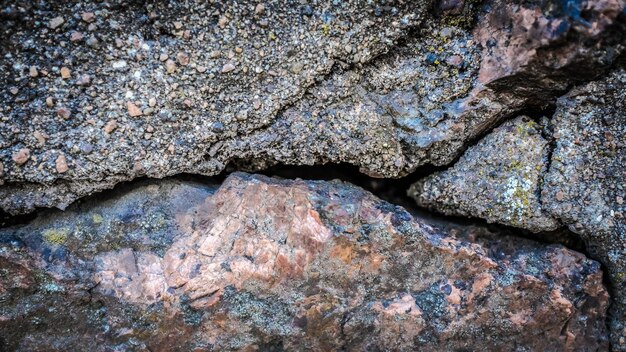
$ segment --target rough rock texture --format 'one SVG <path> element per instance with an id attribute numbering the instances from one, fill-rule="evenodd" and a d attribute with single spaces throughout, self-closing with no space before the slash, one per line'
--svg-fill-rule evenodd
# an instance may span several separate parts
<path id="1" fill-rule="evenodd" d="M 443 230 L 377 198 L 360 188 L 339 182 L 280 180 L 238 173 L 229 177 L 218 189 L 198 183 L 168 180 L 147 182 L 108 199 L 97 199 L 70 207 L 66 212 L 47 212 L 28 224 L 0 231 L 0 334 L 4 350 L 79 350 L 87 346 L 96 351 L 125 350 L 173 351 L 236 350 L 478 350 L 595 351 L 608 349 L 605 313 L 608 301 L 599 264 L 559 245 L 549 246 L 490 233 L 482 228 Z"/>
<path id="2" fill-rule="evenodd" d="M 558 100 L 557 109 L 544 132 L 550 134 L 551 146 L 540 135 L 541 130 L 534 122 L 520 118 L 506 123 L 483 139 L 477 146 L 470 148 L 460 160 L 450 169 L 432 175 L 414 184 L 409 192 L 419 204 L 447 214 L 476 216 L 495 222 L 536 231 L 554 230 L 561 223 L 582 236 L 587 245 L 587 252 L 606 266 L 613 296 L 611 319 L 613 350 L 626 350 L 626 205 L 624 200 L 626 196 L 626 71 L 618 69 L 605 78 L 576 88 Z"/>
<path id="3" fill-rule="evenodd" d="M 521 109 L 545 105 L 576 81 L 596 77 L 622 51 L 624 36 L 620 25 L 624 4 L 621 0 L 490 2 L 461 1 L 457 2 L 398 1 L 381 4 L 362 1 L 322 2 L 310 5 L 296 3 L 237 1 L 208 4 L 202 1 L 144 3 L 139 1 L 18 3 L 1 0 L 0 121 L 0 207 L 11 213 L 29 212 L 36 207 L 64 207 L 77 198 L 142 175 L 160 177 L 180 173 L 218 174 L 230 161 L 254 170 L 278 162 L 288 164 L 350 162 L 372 176 L 399 177 L 426 163 L 441 165 L 451 162 L 461 153 L 469 141 Z"/>
<path id="4" fill-rule="evenodd" d="M 431 208 L 448 215 L 458 215 L 484 218 L 488 221 L 528 229 L 534 232 L 556 230 L 561 224 L 542 209 L 540 198 L 542 179 L 547 170 L 549 151 L 548 142 L 541 135 L 542 127 L 529 118 L 522 116 L 503 124 L 474 146 L 469 148 L 454 166 L 444 171 L 436 173 L 414 184 L 408 192 L 420 206 Z"/>
<path id="5" fill-rule="evenodd" d="M 552 120 L 556 144 L 542 197 L 545 209 L 568 225 L 571 230 L 582 235 L 588 244 L 588 251 L 606 266 L 613 294 L 612 321 L 613 345 L 615 350 L 626 350 L 626 143 L 626 72 L 621 68 L 601 81 L 593 82 L 575 89 L 559 100 L 557 112 Z"/>

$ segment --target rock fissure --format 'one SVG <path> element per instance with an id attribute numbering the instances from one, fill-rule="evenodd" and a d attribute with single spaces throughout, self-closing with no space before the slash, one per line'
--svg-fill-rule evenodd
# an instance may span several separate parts
<path id="1" fill-rule="evenodd" d="M 96 343 L 98 350 L 210 351 L 217 350 L 461 350 L 626 350 L 626 283 L 625 126 L 624 116 L 626 13 L 622 0 L 544 1 L 327 1 L 316 2 L 188 1 L 182 2 L 92 1 L 20 3 L 0 0 L 0 341 L 0 350 L 62 350 Z"/>

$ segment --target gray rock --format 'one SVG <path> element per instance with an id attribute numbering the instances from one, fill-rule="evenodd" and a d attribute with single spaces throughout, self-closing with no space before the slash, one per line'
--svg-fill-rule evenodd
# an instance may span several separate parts
<path id="1" fill-rule="evenodd" d="M 611 285 L 613 296 L 610 319 L 614 350 L 626 350 L 626 169 L 626 70 L 620 69 L 601 80 L 574 89 L 558 101 L 558 108 L 552 122 L 556 144 L 549 170 L 545 178 L 545 186 L 542 193 L 544 209 L 565 223 L 571 230 L 580 234 L 587 243 L 589 253 L 605 265 Z"/>
<path id="2" fill-rule="evenodd" d="M 433 174 L 413 185 L 409 191 L 410 195 L 415 198 L 418 204 L 448 215 L 457 215 L 483 218 L 492 223 L 499 223 L 531 230 L 536 232 L 555 230 L 560 226 L 559 222 L 542 209 L 540 198 L 542 178 L 547 170 L 549 151 L 549 144 L 541 135 L 541 126 L 529 118 L 522 116 L 505 123 L 483 139 L 476 146 L 470 147 L 454 166 L 444 171 Z"/>
<path id="3" fill-rule="evenodd" d="M 572 6 L 536 0 L 521 5 L 491 0 L 483 8 L 472 2 L 440 5 L 442 16 L 432 16 L 430 2 L 422 1 L 379 7 L 359 2 L 331 2 L 303 8 L 298 4 L 266 1 L 264 11 L 255 14 L 256 2 L 240 1 L 214 6 L 202 1 L 147 5 L 135 2 L 126 5 L 84 1 L 68 6 L 57 2 L 6 6 L 0 26 L 4 36 L 0 75 L 0 160 L 4 167 L 1 208 L 13 214 L 32 211 L 36 207 L 61 207 L 80 197 L 139 176 L 162 177 L 179 173 L 218 174 L 231 162 L 253 170 L 277 163 L 291 164 L 352 163 L 371 176 L 402 177 L 424 163 L 444 165 L 454 160 L 472 140 L 522 108 L 544 105 L 576 81 L 598 76 L 623 48 L 623 33 L 615 24 L 625 4 L 617 0 L 585 2 L 585 20 Z M 17 166 L 10 156 L 22 147 L 31 150 L 30 160 Z M 60 153 L 66 156 L 68 171 L 58 174 L 53 162 Z M 54 17 L 64 17 L 64 25 L 52 31 L 46 25 Z M 69 109 L 69 119 L 61 119 L 56 113 L 59 108 Z M 75 85 L 84 74 L 91 78 L 90 85 Z M 73 73 L 65 80 L 58 74 L 64 66 Z M 49 136 L 42 145 L 34 135 L 36 131 Z M 92 153 L 81 153 L 82 142 L 93 146 Z M 70 41 L 75 31 L 90 39 Z M 39 68 L 37 78 L 28 75 L 31 66 Z"/>

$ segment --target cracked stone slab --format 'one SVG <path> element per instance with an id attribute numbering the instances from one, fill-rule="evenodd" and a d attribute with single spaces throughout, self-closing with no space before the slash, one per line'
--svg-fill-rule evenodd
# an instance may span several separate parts
<path id="1" fill-rule="evenodd" d="M 581 234 L 587 243 L 589 252 L 605 265 L 614 295 L 611 313 L 612 349 L 617 350 L 626 350 L 626 206 L 626 70 L 620 69 L 603 79 L 576 88 L 560 99 L 552 122 L 556 144 L 550 168 L 545 177 L 545 186 L 542 195 L 544 207 L 549 213 L 563 221 L 573 231 Z"/>
<path id="2" fill-rule="evenodd" d="M 548 246 L 473 226 L 456 226 L 454 233 L 386 202 L 357 187 L 343 182 L 284 180 L 238 173 L 229 176 L 221 186 L 171 179 L 126 185 L 107 198 L 95 197 L 60 211 L 43 212 L 29 224 L 0 230 L 0 333 L 4 350 L 65 350 L 93 346 L 95 351 L 124 350 L 339 350 L 374 350 L 385 349 L 433 351 L 467 349 L 510 350 L 514 349 L 598 351 L 607 349 L 606 312 L 608 301 L 599 264 L 559 245 Z"/>
<path id="3" fill-rule="evenodd" d="M 7 4 L 0 13 L 3 39 L 0 50 L 0 176 L 3 210 L 14 214 L 32 211 L 37 207 L 66 207 L 70 202 L 91 193 L 140 176 L 161 177 L 181 173 L 213 175 L 221 172 L 230 162 L 254 170 L 277 163 L 289 164 L 352 163 L 371 176 L 400 177 L 425 164 L 446 165 L 462 153 L 467 143 L 522 108 L 545 105 L 574 82 L 600 75 L 623 49 L 623 28 L 619 26 L 625 3 L 617 0 L 568 2 L 532 1 L 516 4 L 495 0 L 482 3 L 471 2 L 441 3 L 398 1 L 381 6 L 368 2 L 327 2 L 311 5 L 267 1 L 258 10 L 258 2 L 237 1 L 209 4 L 197 0 L 181 3 L 101 2 Z"/>
<path id="4" fill-rule="evenodd" d="M 542 137 L 542 126 L 525 116 L 520 116 L 513 120 L 507 121 L 465 152 L 458 162 L 448 169 L 429 176 L 413 185 L 408 192 L 420 205 L 448 215 L 469 216 L 486 219 L 489 223 L 499 223 L 526 229 L 537 232 L 554 230 L 560 227 L 560 223 L 543 209 L 540 199 L 541 186 L 543 177 L 547 170 L 550 147 L 548 141 Z"/>

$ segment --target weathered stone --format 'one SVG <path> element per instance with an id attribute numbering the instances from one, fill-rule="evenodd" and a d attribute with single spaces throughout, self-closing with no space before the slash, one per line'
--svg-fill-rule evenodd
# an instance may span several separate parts
<path id="1" fill-rule="evenodd" d="M 571 230 L 582 235 L 588 245 L 588 252 L 606 266 L 613 294 L 611 313 L 612 349 L 626 351 L 626 207 L 623 201 L 626 191 L 626 71 L 620 68 L 605 79 L 576 88 L 558 101 L 558 107 L 552 123 L 556 145 L 549 170 L 545 178 L 545 186 L 542 193 L 543 204 L 546 210 L 569 226 Z"/>
<path id="2" fill-rule="evenodd" d="M 531 350 L 536 351 L 561 350 L 594 351 L 607 349 L 605 318 L 608 296 L 603 287 L 599 264 L 561 246 L 546 246 L 469 227 L 446 230 L 379 199 L 357 187 L 340 182 L 280 180 L 238 173 L 231 176 L 218 188 L 188 181 L 148 181 L 137 187 L 127 186 L 108 200 L 96 199 L 72 206 L 65 212 L 52 211 L 41 215 L 29 224 L 0 230 L 0 334 L 4 349 L 31 350 L 79 350 L 89 345 L 96 351 L 121 350 L 325 350 Z"/>
<path id="3" fill-rule="evenodd" d="M 505 123 L 483 139 L 476 146 L 470 147 L 454 166 L 444 171 L 438 172 L 420 181 L 412 186 L 408 193 L 422 206 L 430 208 L 445 214 L 478 217 L 488 221 L 528 229 L 534 232 L 556 230 L 561 224 L 542 209 L 540 199 L 541 185 L 548 166 L 549 152 L 548 142 L 541 135 L 542 127 L 528 117 L 519 117 Z"/>
<path id="4" fill-rule="evenodd" d="M 444 165 L 454 160 L 472 139 L 523 108 L 544 106 L 575 81 L 589 79 L 602 72 L 622 50 L 624 36 L 620 24 L 624 3 L 620 0 L 568 2 L 527 1 L 522 4 L 491 0 L 481 7 L 475 2 L 446 1 L 437 7 L 426 1 L 402 2 L 386 7 L 358 1 L 301 6 L 295 3 L 265 2 L 262 14 L 253 14 L 258 2 L 236 1 L 214 10 L 204 1 L 150 4 L 147 16 L 137 16 L 147 10 L 137 3 L 116 6 L 86 1 L 70 6 L 52 1 L 40 5 L 9 6 L 0 24 L 7 53 L 0 62 L 0 88 L 0 99 L 6 103 L 0 113 L 0 159 L 6 165 L 3 210 L 13 213 L 29 212 L 36 207 L 62 206 L 69 195 L 62 193 L 69 183 L 76 183 L 74 199 L 84 196 L 82 184 L 92 182 L 91 191 L 143 175 L 159 177 L 180 173 L 218 174 L 231 162 L 255 170 L 275 163 L 304 164 L 343 162 L 354 164 L 372 176 L 400 177 L 424 164 Z M 46 125 L 47 147 L 63 152 L 79 166 L 61 175 L 31 162 L 17 169 L 10 161 L 10 146 L 25 144 L 37 160 L 48 160 L 29 135 Z M 60 86 L 54 75 L 38 77 L 36 87 L 30 87 L 32 80 L 21 79 L 31 64 L 44 69 L 62 66 L 68 61 L 76 74 L 88 73 L 94 80 L 90 86 Z M 157 96 L 162 103 L 147 119 L 128 119 L 125 101 L 144 101 Z M 59 121 L 42 102 L 49 96 L 72 107 L 92 107 L 67 121 Z M 73 18 L 87 7 L 96 14 L 83 21 L 67 20 L 62 32 L 42 28 L 52 16 Z M 64 46 L 57 45 L 74 31 L 92 33 L 95 45 L 80 41 Z M 104 152 L 86 156 L 72 151 L 85 137 Z M 182 52 L 194 59 L 186 66 L 160 62 L 166 52 L 170 57 Z M 110 139 L 98 130 L 110 119 L 124 126 Z M 156 126 L 149 140 L 145 138 L 144 124 Z M 237 70 L 221 75 L 226 65 L 233 65 Z M 431 16 L 430 9 L 441 9 L 442 16 Z M 174 144 L 176 152 L 163 154 Z M 207 68 L 199 75 L 196 67 Z M 403 45 L 393 44 L 402 38 Z"/>

